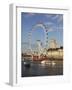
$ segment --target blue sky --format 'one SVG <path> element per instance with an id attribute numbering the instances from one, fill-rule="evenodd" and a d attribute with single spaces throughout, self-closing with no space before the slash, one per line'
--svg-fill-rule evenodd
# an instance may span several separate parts
<path id="1" fill-rule="evenodd" d="M 26 47 L 28 48 L 27 43 L 28 45 L 28 39 L 29 41 L 28 36 L 29 38 L 29 32 L 32 30 L 33 26 L 34 26 L 40 22 L 43 23 L 47 28 L 48 26 L 48 30 L 52 30 L 52 32 L 48 32 L 48 40 L 52 39 L 52 38 L 56 39 L 58 44 L 61 45 L 63 45 L 63 15 L 61 14 L 47 14 L 43 13 L 45 14 L 41 13 L 28 13 L 22 12 L 21 15 L 21 42 L 23 46 L 23 43 L 26 43 Z M 32 36 L 31 40 L 32 44 L 35 44 L 36 40 L 41 40 L 42 43 L 44 43 L 44 35 L 45 37 L 44 31 L 42 27 L 38 27 L 32 32 Z"/>

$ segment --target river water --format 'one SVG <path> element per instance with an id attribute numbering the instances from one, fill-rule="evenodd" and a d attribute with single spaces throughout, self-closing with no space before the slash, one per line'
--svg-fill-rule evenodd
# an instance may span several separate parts
<path id="1" fill-rule="evenodd" d="M 55 60 L 53 61 L 53 60 L 49 62 L 50 63 L 44 64 L 42 63 L 37 61 L 31 62 L 30 66 L 26 67 L 24 64 L 24 62 L 21 63 L 21 75 L 22 77 L 26 77 L 39 76 L 50 76 L 63 75 L 63 60 Z"/>

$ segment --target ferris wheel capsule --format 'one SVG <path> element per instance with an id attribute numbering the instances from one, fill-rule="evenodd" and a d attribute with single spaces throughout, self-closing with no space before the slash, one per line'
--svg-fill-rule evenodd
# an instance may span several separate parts
<path id="1" fill-rule="evenodd" d="M 45 34 L 48 35 L 48 33 Z"/>
<path id="2" fill-rule="evenodd" d="M 45 38 L 48 39 L 48 38 L 49 37 Z"/>
<path id="3" fill-rule="evenodd" d="M 45 31 L 48 32 L 48 30 Z"/>

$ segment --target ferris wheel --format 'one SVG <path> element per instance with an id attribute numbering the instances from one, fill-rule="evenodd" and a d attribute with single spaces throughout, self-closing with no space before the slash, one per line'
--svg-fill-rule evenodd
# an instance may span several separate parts
<path id="1" fill-rule="evenodd" d="M 39 27 L 41 27 L 44 32 L 44 37 L 45 35 L 44 40 L 45 46 L 47 49 L 48 43 L 48 33 L 50 32 L 57 31 L 59 30 L 55 30 L 49 29 L 49 27 L 48 26 L 41 22 L 36 23 L 38 24 L 33 25 L 31 30 L 28 34 L 29 45 L 29 49 L 32 51 L 31 45 L 32 43 L 32 35 L 35 30 Z"/>
<path id="2" fill-rule="evenodd" d="M 31 42 L 32 38 L 32 33 L 39 27 L 40 27 L 44 30 L 44 34 L 45 38 L 44 36 L 44 41 L 45 47 L 47 45 L 48 41 L 48 28 L 41 22 L 38 23 L 32 27 L 32 29 L 28 34 L 29 43 L 29 47 L 31 50 L 31 46 L 32 40 Z"/>

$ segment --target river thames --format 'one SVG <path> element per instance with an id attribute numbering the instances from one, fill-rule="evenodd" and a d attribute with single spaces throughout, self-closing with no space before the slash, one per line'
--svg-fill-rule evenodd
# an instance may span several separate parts
<path id="1" fill-rule="evenodd" d="M 30 65 L 26 66 L 22 60 L 21 67 L 21 76 L 23 77 L 27 77 L 40 76 L 50 76 L 63 75 L 63 60 L 51 60 L 46 63 L 48 64 L 41 63 L 43 62 L 35 61 L 31 62 Z M 44 59 L 44 61 L 45 61 L 45 60 Z"/>

